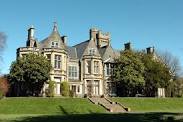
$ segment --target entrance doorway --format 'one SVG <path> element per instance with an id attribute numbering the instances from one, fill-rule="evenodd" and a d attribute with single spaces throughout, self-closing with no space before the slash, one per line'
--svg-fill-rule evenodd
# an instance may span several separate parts
<path id="1" fill-rule="evenodd" d="M 89 80 L 87 80 L 87 95 L 90 96 L 99 96 L 99 80 L 93 80 L 95 81 Z"/>

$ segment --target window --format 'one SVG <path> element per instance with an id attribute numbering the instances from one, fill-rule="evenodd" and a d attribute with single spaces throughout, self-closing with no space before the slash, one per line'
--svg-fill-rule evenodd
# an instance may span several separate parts
<path id="1" fill-rule="evenodd" d="M 50 63 L 51 59 L 51 54 L 46 54 L 47 59 Z"/>
<path id="2" fill-rule="evenodd" d="M 99 61 L 94 61 L 94 73 L 99 73 Z"/>
<path id="3" fill-rule="evenodd" d="M 106 64 L 106 75 L 108 76 L 112 74 L 113 72 L 113 64 L 108 64 L 110 63 Z"/>
<path id="4" fill-rule="evenodd" d="M 77 91 L 79 94 L 80 90 L 80 86 L 77 87 Z"/>
<path id="5" fill-rule="evenodd" d="M 53 41 L 51 45 L 52 48 L 58 48 L 58 42 Z"/>
<path id="6" fill-rule="evenodd" d="M 94 55 L 96 51 L 94 48 L 89 48 L 88 52 L 89 50 L 88 54 L 89 52 L 89 55 Z"/>
<path id="7" fill-rule="evenodd" d="M 75 94 L 76 92 L 76 86 L 74 85 L 72 85 L 71 89 Z"/>
<path id="8" fill-rule="evenodd" d="M 54 68 L 59 69 L 61 69 L 61 56 L 59 55 L 55 55 L 54 62 Z"/>
<path id="9" fill-rule="evenodd" d="M 69 66 L 69 78 L 72 79 L 77 79 L 78 78 L 77 75 L 77 67 L 75 66 Z"/>
<path id="10" fill-rule="evenodd" d="M 72 92 L 73 92 L 75 96 L 77 92 L 78 94 L 80 91 L 80 86 L 78 85 L 71 85 L 71 87 L 70 87 Z"/>
<path id="11" fill-rule="evenodd" d="M 91 61 L 86 61 L 86 73 L 90 74 L 91 72 Z"/>

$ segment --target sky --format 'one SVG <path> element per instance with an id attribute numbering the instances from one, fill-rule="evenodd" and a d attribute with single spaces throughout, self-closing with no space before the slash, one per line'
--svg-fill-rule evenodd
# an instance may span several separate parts
<path id="1" fill-rule="evenodd" d="M 111 44 L 113 48 L 118 49 L 124 49 L 124 43 L 131 41 L 132 47 L 139 50 L 144 49 L 150 46 L 154 46 L 156 50 L 166 51 L 170 52 L 174 55 L 179 58 L 182 68 L 183 66 L 183 6 L 183 0 L 0 0 L 0 32 L 4 32 L 7 36 L 7 42 L 6 47 L 3 53 L 3 61 L 0 65 L 1 73 L 5 74 L 9 73 L 9 69 L 12 62 L 16 60 L 16 49 L 20 47 L 24 47 L 26 45 L 27 35 L 27 30 L 32 24 L 36 28 L 35 37 L 40 41 L 49 36 L 52 31 L 53 27 L 53 22 L 57 22 L 60 34 L 68 36 L 68 40 L 67 44 L 71 46 L 86 40 L 89 39 L 89 29 L 94 27 L 99 29 L 105 32 L 110 32 L 111 36 Z"/>

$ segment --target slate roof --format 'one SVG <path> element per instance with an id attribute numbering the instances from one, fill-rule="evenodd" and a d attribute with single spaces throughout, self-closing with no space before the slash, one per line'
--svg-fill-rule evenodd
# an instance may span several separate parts
<path id="1" fill-rule="evenodd" d="M 82 56 L 89 42 L 89 40 L 82 42 L 72 47 L 75 47 L 76 49 L 78 58 L 81 59 Z"/>
<path id="2" fill-rule="evenodd" d="M 75 47 L 67 46 L 67 50 L 68 54 L 71 59 L 78 59 L 77 56 L 77 52 Z"/>
<path id="3" fill-rule="evenodd" d="M 107 46 L 103 46 L 105 47 L 102 47 L 98 49 L 101 56 L 102 58 L 107 48 Z"/>
<path id="4" fill-rule="evenodd" d="M 58 42 L 58 48 L 62 49 L 66 49 L 66 47 L 64 43 L 63 44 L 63 40 L 62 40 L 57 28 L 57 25 L 55 24 L 52 32 L 48 37 L 40 42 L 40 48 L 51 48 L 51 44 L 53 40 L 54 41 Z"/>
<path id="5" fill-rule="evenodd" d="M 114 62 L 114 59 L 118 57 L 119 56 L 119 52 L 115 50 L 109 45 L 110 46 L 106 46 L 99 48 L 99 50 L 100 54 L 103 60 L 109 62 Z"/>

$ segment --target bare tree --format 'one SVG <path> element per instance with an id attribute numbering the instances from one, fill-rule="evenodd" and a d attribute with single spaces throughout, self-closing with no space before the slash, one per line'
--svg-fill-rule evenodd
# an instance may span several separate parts
<path id="1" fill-rule="evenodd" d="M 2 61 L 2 53 L 5 47 L 6 43 L 6 35 L 2 32 L 0 32 L 0 64 Z M 0 69 L 1 71 L 1 66 Z"/>
<path id="2" fill-rule="evenodd" d="M 3 50 L 4 50 L 6 42 L 6 35 L 2 32 L 0 32 L 0 52 L 1 54 Z M 1 55 L 0 54 L 0 56 L 1 56 Z"/>
<path id="3" fill-rule="evenodd" d="M 163 62 L 170 70 L 170 72 L 173 78 L 175 78 L 180 75 L 181 69 L 180 63 L 178 58 L 170 53 L 171 52 L 165 51 L 163 52 L 159 52 L 159 54 L 158 54 L 161 61 L 163 61 Z"/>
<path id="4" fill-rule="evenodd" d="M 1 52 L 4 48 L 6 43 L 6 35 L 2 32 L 0 32 L 0 50 Z"/>

